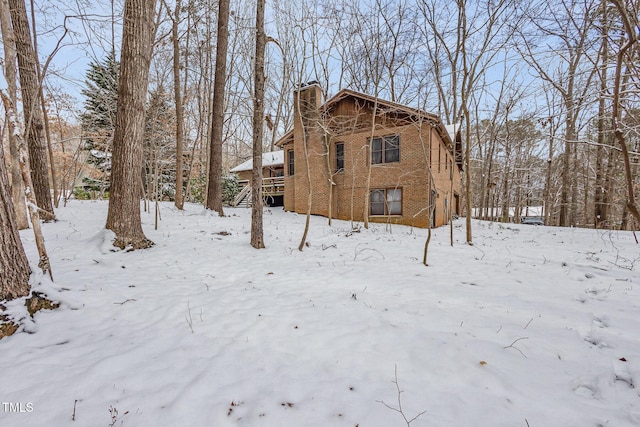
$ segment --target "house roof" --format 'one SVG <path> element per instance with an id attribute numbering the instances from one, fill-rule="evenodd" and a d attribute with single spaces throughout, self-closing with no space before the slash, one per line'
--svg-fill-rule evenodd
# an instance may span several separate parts
<path id="1" fill-rule="evenodd" d="M 277 151 L 269 152 L 262 154 L 262 163 L 263 167 L 275 166 L 279 166 L 284 164 L 284 153 L 281 149 Z M 253 159 L 251 158 L 230 170 L 230 172 L 238 172 L 252 170 L 253 168 Z"/>
<path id="2" fill-rule="evenodd" d="M 418 115 L 438 121 L 440 121 L 439 117 L 432 113 L 430 113 L 404 105 L 389 101 L 349 89 L 343 89 L 323 104 L 322 109 L 327 110 L 340 101 L 348 97 L 359 98 L 371 102 L 377 102 L 378 106 L 387 107 L 392 110 L 401 111 L 405 112 L 411 115 Z"/>
<path id="3" fill-rule="evenodd" d="M 339 102 L 349 97 L 361 99 L 371 103 L 377 103 L 378 108 L 385 108 L 392 111 L 402 112 L 410 116 L 415 116 L 433 123 L 447 146 L 451 147 L 456 163 L 461 170 L 462 168 L 462 148 L 460 136 L 460 123 L 456 123 L 451 125 L 444 125 L 440 118 L 435 114 L 379 98 L 349 89 L 342 89 L 338 93 L 328 100 L 320 107 L 321 111 L 328 112 Z M 280 147 L 288 141 L 292 140 L 293 136 L 293 130 L 291 130 L 277 141 L 275 145 Z"/>

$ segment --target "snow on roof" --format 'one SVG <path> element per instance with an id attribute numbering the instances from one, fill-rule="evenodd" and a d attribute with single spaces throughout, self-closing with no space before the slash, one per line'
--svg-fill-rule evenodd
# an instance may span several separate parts
<path id="1" fill-rule="evenodd" d="M 268 152 L 262 154 L 262 161 L 263 167 L 276 166 L 284 164 L 284 153 L 283 149 L 278 151 Z M 253 168 L 253 159 L 250 159 L 237 166 L 230 170 L 230 172 L 238 172 L 252 170 Z"/>

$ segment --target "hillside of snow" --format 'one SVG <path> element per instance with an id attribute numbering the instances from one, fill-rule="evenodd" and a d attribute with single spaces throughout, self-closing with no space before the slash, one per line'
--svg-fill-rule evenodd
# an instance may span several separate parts
<path id="1" fill-rule="evenodd" d="M 32 230 L 20 232 L 33 267 L 32 288 L 61 303 L 58 310 L 40 311 L 30 320 L 20 300 L 5 304 L 9 313 L 23 325 L 17 334 L 0 340 L 0 426 L 342 426 L 357 427 L 424 426 L 622 427 L 640 425 L 640 247 L 630 232 L 473 222 L 473 246 L 465 244 L 464 220 L 454 221 L 454 246 L 449 245 L 449 227 L 436 228 L 431 242 L 428 268 L 421 264 L 426 230 L 379 224 L 352 233 L 350 223 L 313 216 L 307 246 L 302 253 L 297 250 L 305 217 L 276 208 L 264 210 L 265 250 L 250 248 L 250 209 L 226 209 L 224 218 L 191 204 L 180 212 L 170 204 L 161 204 L 158 230 L 154 230 L 154 212 L 143 212 L 145 235 L 156 243 L 151 249 L 129 252 L 113 250 L 111 233 L 104 231 L 108 202 L 74 201 L 57 211 L 59 222 L 43 225 L 55 283 L 39 273 Z"/>

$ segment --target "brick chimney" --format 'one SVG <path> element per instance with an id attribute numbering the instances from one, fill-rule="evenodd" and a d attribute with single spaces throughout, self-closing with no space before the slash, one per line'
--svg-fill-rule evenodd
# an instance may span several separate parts
<path id="1" fill-rule="evenodd" d="M 322 104 L 322 90 L 318 82 L 313 81 L 300 86 L 298 90 L 294 91 L 294 139 L 295 163 L 295 210 L 299 212 L 306 210 L 308 204 L 309 184 L 308 174 L 312 185 L 312 214 L 322 214 L 326 216 L 328 193 L 330 189 L 326 158 L 327 152 L 323 129 L 320 125 L 320 108 Z M 305 161 L 305 152 L 307 157 Z"/>
<path id="2" fill-rule="evenodd" d="M 319 117 L 319 109 L 322 103 L 322 91 L 320 86 L 317 81 L 312 81 L 301 85 L 299 89 L 294 92 L 294 112 L 295 122 L 294 126 L 299 126 L 303 124 L 308 128 L 314 128 L 318 125 L 316 123 Z M 311 129 L 306 129 L 307 133 L 309 133 Z M 298 121 L 302 118 L 302 122 Z"/>

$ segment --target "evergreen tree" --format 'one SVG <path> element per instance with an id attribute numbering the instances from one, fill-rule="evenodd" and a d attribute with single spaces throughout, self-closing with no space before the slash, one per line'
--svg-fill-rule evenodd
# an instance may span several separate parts
<path id="1" fill-rule="evenodd" d="M 115 121 L 117 98 L 117 88 L 119 72 L 119 63 L 115 57 L 115 52 L 111 51 L 102 63 L 90 63 L 85 82 L 86 88 L 81 92 L 86 98 L 84 105 L 85 110 L 81 117 L 82 132 L 85 136 L 86 148 L 106 152 L 111 152 Z"/>
<path id="2" fill-rule="evenodd" d="M 81 92 L 86 98 L 84 104 L 84 112 L 80 115 L 81 126 L 85 144 L 84 148 L 90 151 L 86 162 L 96 165 L 101 173 L 99 179 L 95 173 L 93 177 L 86 177 L 82 180 L 86 188 L 102 193 L 109 190 L 110 184 L 111 158 L 117 103 L 117 88 L 119 72 L 119 63 L 116 59 L 115 52 L 111 51 L 101 63 L 90 63 L 85 82 L 86 87 Z"/>

